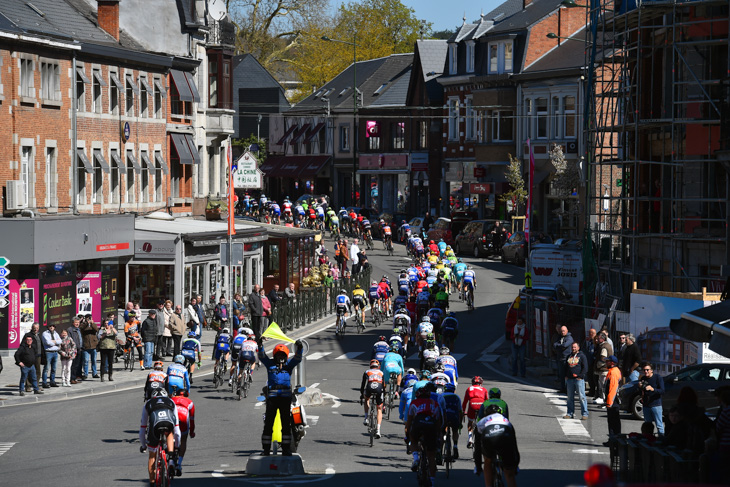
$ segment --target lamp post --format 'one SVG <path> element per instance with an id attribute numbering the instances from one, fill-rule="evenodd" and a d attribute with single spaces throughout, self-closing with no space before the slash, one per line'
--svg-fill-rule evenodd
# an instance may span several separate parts
<path id="1" fill-rule="evenodd" d="M 327 36 L 322 36 L 321 39 L 328 42 L 336 42 L 353 46 L 353 135 L 352 149 L 353 153 L 352 198 L 353 207 L 357 205 L 356 196 L 357 198 L 357 180 L 356 176 L 357 166 L 358 134 L 358 106 L 357 97 L 358 91 L 357 87 L 356 66 L 356 47 L 357 47 L 355 34 L 353 33 L 353 42 L 330 38 Z"/>

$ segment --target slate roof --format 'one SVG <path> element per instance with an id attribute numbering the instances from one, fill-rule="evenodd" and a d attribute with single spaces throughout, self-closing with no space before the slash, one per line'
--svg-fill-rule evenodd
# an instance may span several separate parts
<path id="1" fill-rule="evenodd" d="M 502 20 L 490 30 L 490 34 L 504 33 L 524 30 L 546 16 L 550 13 L 559 8 L 561 0 L 533 0 L 533 2 L 523 9 Z M 510 3 L 515 0 L 509 0 L 505 3 Z"/>
<path id="2" fill-rule="evenodd" d="M 493 21 L 496 24 L 503 21 L 522 10 L 523 0 L 507 0 L 494 9 L 483 16 L 484 19 Z"/>
<path id="3" fill-rule="evenodd" d="M 566 40 L 529 66 L 523 69 L 522 73 L 529 73 L 545 71 L 550 71 L 563 69 L 578 68 L 585 65 L 585 49 L 586 29 L 583 29 L 570 37 L 577 40 Z"/>
<path id="4" fill-rule="evenodd" d="M 268 88 L 275 87 L 283 90 L 283 88 L 277 80 L 263 67 L 253 55 L 248 54 L 238 55 L 233 57 L 233 69 L 236 85 L 243 88 Z"/>
<path id="5" fill-rule="evenodd" d="M 457 42 L 457 43 L 465 39 L 474 31 L 475 31 L 479 24 L 468 23 L 464 23 L 463 25 L 458 27 L 456 31 L 448 40 L 449 43 Z"/>
<path id="6" fill-rule="evenodd" d="M 417 40 L 416 42 L 422 69 L 422 74 L 425 81 L 428 81 L 444 73 L 446 60 L 448 52 L 448 44 L 446 40 Z M 428 73 L 435 73 L 429 76 Z"/>
<path id="7" fill-rule="evenodd" d="M 398 106 L 405 106 L 410 79 L 410 75 L 412 70 L 412 64 L 398 74 L 396 79 L 390 82 L 384 91 L 374 99 L 371 105 L 373 107 Z"/>
<path id="8" fill-rule="evenodd" d="M 18 28 L 6 17 L 0 13 L 0 30 L 8 32 L 20 33 L 23 31 Z"/>

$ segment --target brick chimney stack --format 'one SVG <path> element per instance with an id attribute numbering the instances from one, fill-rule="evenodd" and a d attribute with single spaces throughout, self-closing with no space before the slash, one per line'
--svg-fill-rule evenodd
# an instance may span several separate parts
<path id="1" fill-rule="evenodd" d="M 119 42 L 119 0 L 98 0 L 97 17 L 98 26 L 111 35 Z"/>
<path id="2" fill-rule="evenodd" d="M 533 0 L 523 0 L 523 9 L 524 9 L 533 2 L 531 1 Z"/>

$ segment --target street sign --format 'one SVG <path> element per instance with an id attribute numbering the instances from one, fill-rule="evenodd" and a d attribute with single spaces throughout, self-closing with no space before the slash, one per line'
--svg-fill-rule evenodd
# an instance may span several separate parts
<path id="1" fill-rule="evenodd" d="M 239 189 L 262 189 L 263 174 L 258 167 L 258 161 L 251 153 L 247 151 L 236 161 L 232 164 L 237 168 L 233 173 L 233 187 Z"/>
<path id="2" fill-rule="evenodd" d="M 0 267 L 0 277 L 5 277 L 9 275 L 10 274 L 10 270 L 5 267 Z"/>
<path id="3" fill-rule="evenodd" d="M 7 267 L 9 261 L 6 257 L 2 256 L 0 259 L 0 309 L 8 306 L 9 302 L 5 297 L 9 296 L 9 292 L 8 288 L 9 284 L 9 280 L 5 277 L 11 273 Z"/>
<path id="4" fill-rule="evenodd" d="M 0 277 L 0 287 L 7 287 L 9 284 L 9 280 L 3 277 Z"/>
<path id="5" fill-rule="evenodd" d="M 9 290 L 6 288 L 0 288 L 0 298 L 3 298 L 9 296 Z"/>
<path id="6" fill-rule="evenodd" d="M 532 287 L 532 279 L 531 274 L 528 270 L 528 272 L 525 272 L 525 286 L 527 289 L 531 289 Z"/>
<path id="7" fill-rule="evenodd" d="M 4 308 L 8 306 L 9 305 L 9 301 L 6 298 L 2 297 L 0 299 L 0 308 Z"/>
<path id="8" fill-rule="evenodd" d="M 4 256 L 0 256 L 0 267 L 4 267 L 8 265 L 9 264 L 9 260 L 5 257 Z"/>

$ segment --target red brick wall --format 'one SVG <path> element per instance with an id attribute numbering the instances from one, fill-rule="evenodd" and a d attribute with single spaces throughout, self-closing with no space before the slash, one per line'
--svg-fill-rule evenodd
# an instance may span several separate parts
<path id="1" fill-rule="evenodd" d="M 566 8 L 564 9 L 559 9 L 530 28 L 528 43 L 525 55 L 525 61 L 524 66 L 527 67 L 533 63 L 549 51 L 558 45 L 559 42 L 579 42 L 562 39 L 550 39 L 546 37 L 548 33 L 554 33 L 561 37 L 570 37 L 581 28 L 585 26 L 586 18 L 585 8 Z"/>
<path id="2" fill-rule="evenodd" d="M 110 34 L 117 40 L 119 40 L 119 0 L 100 0 L 98 3 L 98 25 L 103 29 Z"/>

